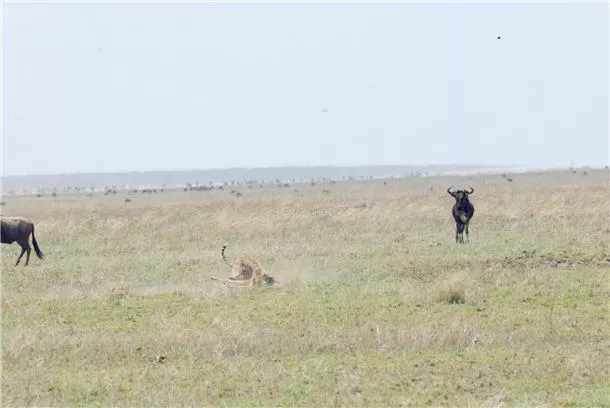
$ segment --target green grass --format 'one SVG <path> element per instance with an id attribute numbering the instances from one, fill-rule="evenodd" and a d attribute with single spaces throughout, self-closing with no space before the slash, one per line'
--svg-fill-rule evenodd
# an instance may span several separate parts
<path id="1" fill-rule="evenodd" d="M 608 269 L 610 265 L 607 172 L 590 172 L 586 182 L 566 172 L 520 175 L 513 184 L 501 184 L 500 176 L 476 176 L 472 178 L 429 178 L 423 188 L 420 179 L 383 182 L 350 182 L 299 188 L 305 195 L 293 195 L 270 186 L 237 199 L 228 192 L 185 193 L 168 191 L 153 197 L 138 196 L 126 205 L 121 197 L 7 197 L 4 214 L 29 216 L 36 221 L 36 236 L 47 257 L 43 262 L 33 257 L 29 268 L 11 267 L 18 253 L 16 246 L 2 247 L 2 406 L 438 406 L 610 406 Z M 269 288 L 231 288 L 209 278 L 229 275 L 220 258 L 220 246 L 227 242 L 229 259 L 246 253 L 260 260 L 266 271 L 281 282 Z M 471 227 L 471 245 L 455 245 L 450 200 L 442 186 L 471 183 L 477 192 L 471 197 L 477 209 Z"/>

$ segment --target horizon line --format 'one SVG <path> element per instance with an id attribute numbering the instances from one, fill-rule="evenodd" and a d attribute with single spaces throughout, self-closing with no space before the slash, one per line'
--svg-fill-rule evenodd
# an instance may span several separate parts
<path id="1" fill-rule="evenodd" d="M 459 163 L 430 163 L 426 164 L 370 164 L 348 165 L 334 165 L 330 164 L 318 165 L 284 165 L 262 166 L 246 166 L 203 168 L 179 169 L 135 170 L 97 171 L 90 171 L 66 173 L 67 172 L 57 173 L 12 174 L 7 175 L 1 174 L 0 178 L 23 177 L 71 176 L 78 175 L 104 175 L 123 174 L 146 173 L 172 173 L 202 171 L 219 171 L 242 170 L 261 170 L 284 169 L 330 168 L 337 168 L 344 169 L 374 167 L 380 168 L 387 167 L 419 167 L 424 168 L 428 167 L 449 166 L 461 167 L 508 168 L 519 168 L 523 167 L 532 168 L 562 168 L 562 166 L 528 166 L 521 164 L 494 164 L 472 163 L 467 164 Z M 596 166 L 587 166 L 591 168 Z"/>

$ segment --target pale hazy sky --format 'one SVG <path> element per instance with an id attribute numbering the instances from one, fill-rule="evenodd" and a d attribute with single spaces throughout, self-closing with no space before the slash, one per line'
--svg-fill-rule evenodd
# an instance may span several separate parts
<path id="1" fill-rule="evenodd" d="M 502 4 L 332 3 L 234 3 L 32 4 L 11 3 L 3 5 L 2 175 L 298 165 L 435 164 L 465 163 L 518 164 L 529 166 L 607 165 L 609 161 L 609 3 Z"/>

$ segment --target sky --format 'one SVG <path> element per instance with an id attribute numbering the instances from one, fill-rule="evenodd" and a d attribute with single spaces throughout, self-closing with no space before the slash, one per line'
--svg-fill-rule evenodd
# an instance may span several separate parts
<path id="1" fill-rule="evenodd" d="M 38 3 L 4 2 L 2 13 L 2 176 L 14 175 L 316 165 L 449 164 L 519 165 L 535 167 L 604 166 L 609 164 L 609 3 L 371 3 L 120 3 Z"/>

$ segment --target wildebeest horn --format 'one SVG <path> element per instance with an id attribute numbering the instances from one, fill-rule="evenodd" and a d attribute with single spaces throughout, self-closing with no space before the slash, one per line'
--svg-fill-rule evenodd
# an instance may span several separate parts
<path id="1" fill-rule="evenodd" d="M 447 189 L 447 193 L 452 194 L 450 190 L 455 186 L 451 186 Z"/>
<path id="2" fill-rule="evenodd" d="M 470 185 L 469 187 L 471 191 L 468 193 L 471 194 L 475 191 L 474 190 Z"/>

